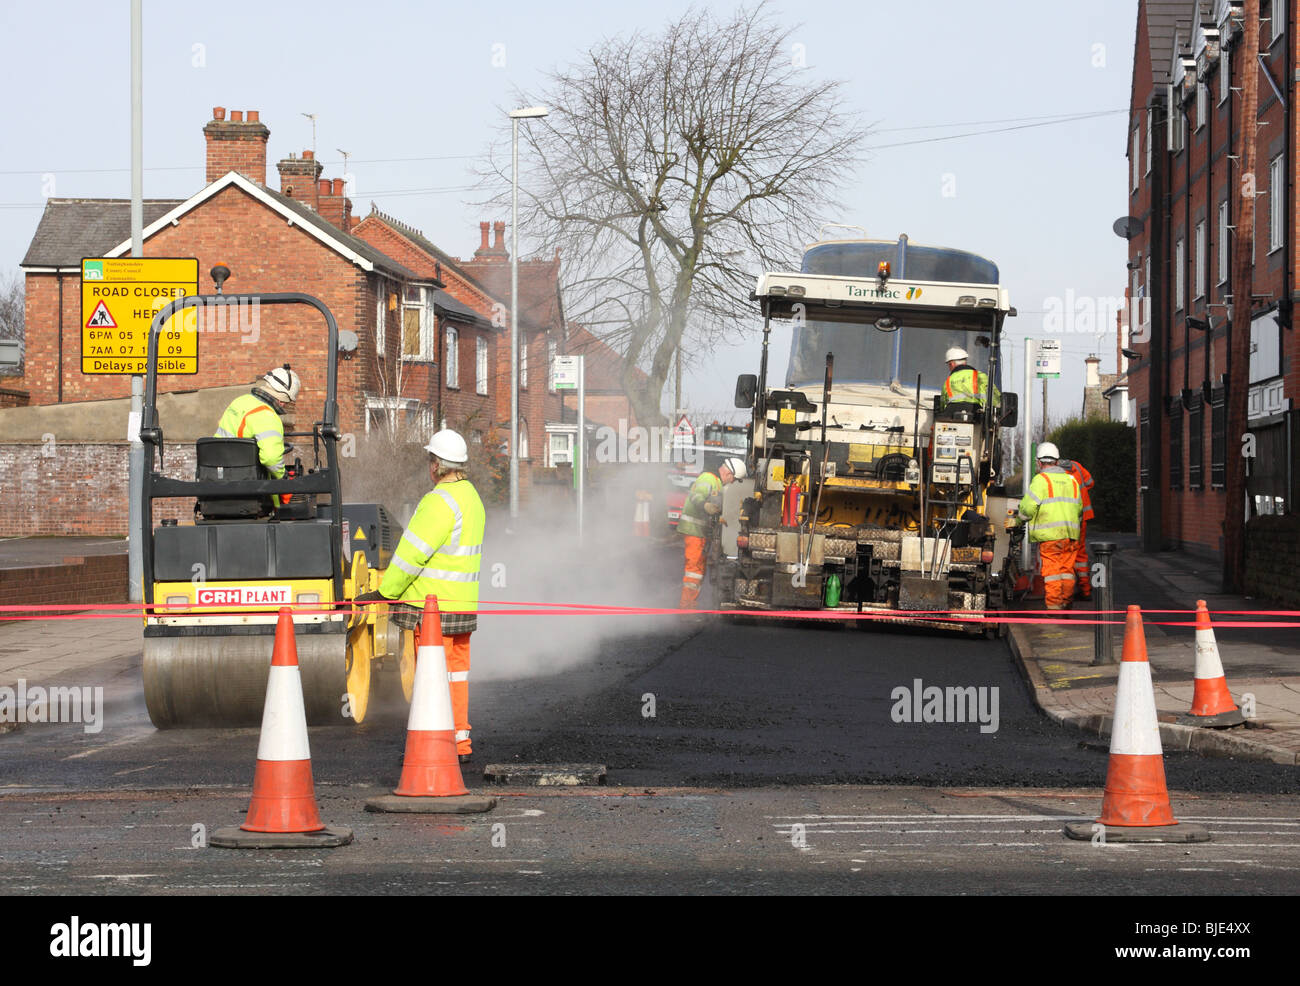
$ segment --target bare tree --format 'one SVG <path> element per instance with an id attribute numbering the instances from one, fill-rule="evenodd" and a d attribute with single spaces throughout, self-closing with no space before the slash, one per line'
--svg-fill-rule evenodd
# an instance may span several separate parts
<path id="1" fill-rule="evenodd" d="M 21 342 L 25 340 L 25 279 L 20 271 L 0 279 L 0 340 L 17 340 Z M 18 372 L 22 370 L 21 363 Z"/>
<path id="2" fill-rule="evenodd" d="M 622 383 L 640 422 L 661 422 L 660 398 L 674 355 L 690 329 L 691 348 L 698 354 L 755 314 L 749 298 L 754 270 L 785 264 L 830 205 L 837 184 L 853 172 L 864 131 L 841 106 L 840 82 L 813 80 L 790 28 L 781 27 L 765 3 L 720 20 L 711 11 L 694 9 L 656 35 L 640 34 L 606 40 L 586 51 L 576 66 L 551 72 L 543 91 L 525 96 L 526 102 L 547 104 L 551 115 L 521 127 L 521 188 L 526 189 L 519 226 L 548 253 L 562 251 L 567 312 L 625 354 Z M 508 163 L 491 169 L 492 179 L 509 178 Z M 649 379 L 638 380 L 636 367 L 645 367 Z"/>

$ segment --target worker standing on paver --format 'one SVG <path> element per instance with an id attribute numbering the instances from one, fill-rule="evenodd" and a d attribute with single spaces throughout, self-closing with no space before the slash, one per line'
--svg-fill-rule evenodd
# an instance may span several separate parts
<path id="1" fill-rule="evenodd" d="M 1078 548 L 1082 502 L 1079 482 L 1059 465 L 1059 450 L 1051 442 L 1044 442 L 1039 447 L 1037 455 L 1039 471 L 1033 478 L 1026 493 L 1020 502 L 1017 518 L 1020 522 L 1029 522 L 1029 541 L 1038 545 L 1041 572 L 1044 582 L 1046 607 L 1050 610 L 1068 609 L 1073 596 L 1075 576 L 1074 563 Z"/>
<path id="2" fill-rule="evenodd" d="M 959 347 L 953 347 L 948 349 L 945 355 L 948 371 L 941 399 L 941 408 L 953 403 L 974 403 L 983 411 L 990 389 L 989 380 L 986 374 L 968 365 L 969 356 L 966 350 Z M 1000 391 L 994 386 L 992 390 L 994 408 L 1000 404 Z"/>
<path id="3" fill-rule="evenodd" d="M 214 437 L 227 438 L 255 438 L 258 446 L 259 461 L 271 477 L 277 479 L 283 478 L 286 472 L 283 416 L 292 410 L 300 391 L 301 382 L 297 373 L 286 363 L 281 367 L 274 368 L 254 383 L 250 393 L 235 398 L 227 407 L 219 421 Z M 290 494 L 283 494 L 280 499 L 285 505 L 289 502 Z"/>
<path id="4" fill-rule="evenodd" d="M 1082 508 L 1078 546 L 1074 564 L 1075 582 L 1075 595 L 1084 600 L 1089 600 L 1091 596 L 1091 581 L 1086 544 L 1086 532 L 1087 522 L 1094 517 L 1090 494 L 1094 481 L 1090 473 L 1081 463 L 1073 459 L 1061 459 L 1058 464 L 1063 470 L 1072 475 L 1079 482 L 1080 488 Z"/>
<path id="5" fill-rule="evenodd" d="M 722 511 L 722 488 L 738 479 L 743 480 L 747 474 L 745 463 L 737 457 L 728 457 L 719 468 L 717 474 L 708 471 L 702 472 L 692 485 L 682 509 L 677 531 L 685 536 L 685 566 L 681 592 L 680 609 L 692 609 L 696 607 L 705 572 L 707 539 L 712 529 L 714 520 Z"/>
<path id="6" fill-rule="evenodd" d="M 423 497 L 395 551 L 377 593 L 358 595 L 357 601 L 399 600 L 403 605 L 393 607 L 391 617 L 405 630 L 417 629 L 427 595 L 437 597 L 455 723 L 457 751 L 461 762 L 469 761 L 472 751 L 468 713 L 468 683 L 470 667 L 470 634 L 477 629 L 478 584 L 485 527 L 485 510 L 478 493 L 466 475 L 468 448 L 461 434 L 445 429 L 435 433 L 426 449 L 430 456 L 430 475 L 435 488 Z"/>

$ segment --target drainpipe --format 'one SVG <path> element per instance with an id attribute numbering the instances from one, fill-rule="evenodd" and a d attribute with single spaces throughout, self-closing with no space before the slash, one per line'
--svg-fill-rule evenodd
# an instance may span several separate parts
<path id="1" fill-rule="evenodd" d="M 61 271 L 56 270 L 56 278 L 58 289 L 58 357 L 57 380 L 57 403 L 63 403 L 63 349 L 64 315 L 63 307 L 64 303 L 63 284 L 63 275 Z"/>

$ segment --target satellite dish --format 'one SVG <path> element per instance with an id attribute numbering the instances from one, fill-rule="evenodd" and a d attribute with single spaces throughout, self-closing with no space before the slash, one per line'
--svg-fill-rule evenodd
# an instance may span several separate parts
<path id="1" fill-rule="evenodd" d="M 1116 235 L 1127 240 L 1131 239 L 1143 232 L 1144 224 L 1140 218 L 1131 216 L 1123 216 L 1114 222 L 1112 228 Z"/>
<path id="2" fill-rule="evenodd" d="M 351 330 L 342 329 L 338 331 L 338 350 L 342 353 L 353 353 L 357 348 L 359 340 L 357 333 Z"/>

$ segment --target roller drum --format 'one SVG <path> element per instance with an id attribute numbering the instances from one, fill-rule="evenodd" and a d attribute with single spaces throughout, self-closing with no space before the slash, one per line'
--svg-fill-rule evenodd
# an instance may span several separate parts
<path id="1" fill-rule="evenodd" d="M 261 722 L 274 640 L 273 635 L 145 637 L 144 643 L 143 676 L 146 705 L 152 722 L 158 728 L 259 726 Z M 346 635 L 342 633 L 312 634 L 298 633 L 296 643 L 308 723 L 312 725 L 348 724 L 342 713 L 346 682 Z"/>

